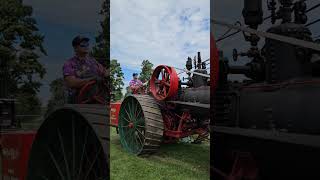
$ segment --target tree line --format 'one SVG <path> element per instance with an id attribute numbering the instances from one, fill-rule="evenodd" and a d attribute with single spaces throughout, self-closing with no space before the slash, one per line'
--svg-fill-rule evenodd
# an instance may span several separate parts
<path id="1" fill-rule="evenodd" d="M 39 32 L 36 21 L 32 18 L 33 10 L 31 6 L 24 5 L 21 0 L 0 0 L 0 72 L 7 75 L 4 79 L 6 87 L 0 87 L 7 89 L 7 93 L 4 96 L 17 99 L 19 103 L 17 107 L 18 113 L 27 114 L 39 114 L 41 109 L 41 103 L 37 95 L 41 86 L 40 80 L 42 80 L 47 71 L 39 61 L 39 56 L 47 54 L 43 46 L 44 36 Z"/>

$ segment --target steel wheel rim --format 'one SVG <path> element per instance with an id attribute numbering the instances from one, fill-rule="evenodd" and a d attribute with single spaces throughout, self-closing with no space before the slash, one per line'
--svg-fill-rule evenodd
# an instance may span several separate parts
<path id="1" fill-rule="evenodd" d="M 139 154 L 142 150 L 144 146 L 145 140 L 145 121 L 143 111 L 141 106 L 137 100 L 133 97 L 128 97 L 122 104 L 120 109 L 119 116 L 119 127 L 120 141 L 123 148 L 128 152 L 134 154 Z"/>

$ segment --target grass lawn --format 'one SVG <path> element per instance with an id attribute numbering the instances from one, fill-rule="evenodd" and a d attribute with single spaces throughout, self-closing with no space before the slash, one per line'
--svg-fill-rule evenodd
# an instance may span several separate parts
<path id="1" fill-rule="evenodd" d="M 165 144 L 161 145 L 159 152 L 148 157 L 139 157 L 126 153 L 121 147 L 119 136 L 116 132 L 114 127 L 112 128 L 111 135 L 110 150 L 111 148 L 110 157 L 111 179 L 118 180 L 164 180 L 193 180 L 209 179 L 210 151 L 209 143 L 197 144 L 180 143 L 178 144 Z"/>

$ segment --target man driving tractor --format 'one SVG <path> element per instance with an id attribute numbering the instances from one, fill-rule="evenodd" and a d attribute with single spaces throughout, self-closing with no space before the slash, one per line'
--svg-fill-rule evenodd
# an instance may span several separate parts
<path id="1" fill-rule="evenodd" d="M 77 97 L 81 88 L 88 83 L 94 80 L 97 82 L 103 80 L 107 76 L 107 72 L 105 68 L 98 62 L 94 58 L 89 56 L 89 43 L 90 39 L 86 37 L 81 36 L 77 36 L 72 40 L 72 45 L 74 49 L 75 55 L 71 58 L 66 61 L 63 66 L 63 73 L 65 84 L 68 89 L 68 103 L 77 103 Z"/>
<path id="2" fill-rule="evenodd" d="M 144 88 L 147 84 L 147 82 L 143 83 L 139 80 L 138 75 L 138 73 L 133 73 L 133 78 L 129 83 L 130 89 L 133 94 L 139 94 L 144 92 Z"/>

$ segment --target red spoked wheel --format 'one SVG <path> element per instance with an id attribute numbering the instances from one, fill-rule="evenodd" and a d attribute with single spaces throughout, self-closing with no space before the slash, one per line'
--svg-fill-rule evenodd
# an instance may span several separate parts
<path id="1" fill-rule="evenodd" d="M 105 104 L 105 101 L 106 102 L 104 98 L 105 92 L 98 87 L 97 82 L 96 80 L 91 80 L 93 81 L 90 81 L 82 87 L 77 98 L 77 104 L 88 104 L 90 103 Z"/>
<path id="2" fill-rule="evenodd" d="M 169 99 L 177 94 L 178 90 L 179 83 L 179 79 L 177 74 L 174 68 L 169 66 L 163 65 L 159 65 L 154 71 L 151 78 L 150 83 L 150 90 L 154 97 L 155 98 L 160 101 Z"/>

